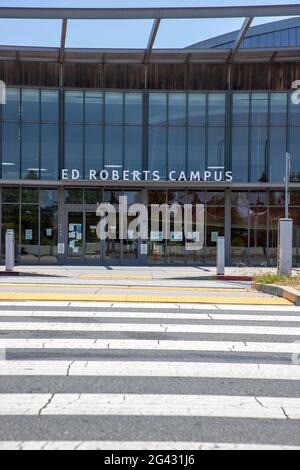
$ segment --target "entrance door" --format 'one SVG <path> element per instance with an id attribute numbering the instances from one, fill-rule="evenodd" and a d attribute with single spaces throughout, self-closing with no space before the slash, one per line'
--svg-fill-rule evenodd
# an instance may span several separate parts
<path id="1" fill-rule="evenodd" d="M 99 219 L 94 208 L 75 209 L 69 207 L 66 211 L 66 252 L 67 262 L 74 264 L 105 265 L 135 265 L 139 263 L 139 242 L 127 240 L 120 240 L 119 235 L 118 215 L 116 226 L 110 227 L 109 232 L 115 237 L 106 241 L 99 240 L 97 233 L 97 227 Z"/>

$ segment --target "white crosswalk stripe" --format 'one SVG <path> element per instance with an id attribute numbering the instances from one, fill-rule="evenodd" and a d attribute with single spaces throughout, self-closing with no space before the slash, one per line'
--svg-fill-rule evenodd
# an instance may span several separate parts
<path id="1" fill-rule="evenodd" d="M 300 449 L 300 312 L 298 308 L 266 309 L 262 307 L 238 311 L 236 307 L 215 310 L 214 306 L 189 309 L 184 306 L 163 308 L 159 311 L 149 305 L 120 307 L 97 304 L 88 309 L 82 304 L 33 305 L 30 311 L 28 303 L 19 303 L 0 303 L 0 418 L 6 425 L 0 432 L 0 449 L 80 449 L 131 450 L 268 449 Z M 68 440 L 65 434 L 66 425 L 68 429 Z M 192 392 L 186 391 L 190 385 Z"/>

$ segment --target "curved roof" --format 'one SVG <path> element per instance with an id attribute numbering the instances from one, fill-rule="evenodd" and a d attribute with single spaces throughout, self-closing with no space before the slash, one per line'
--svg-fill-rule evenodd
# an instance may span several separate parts
<path id="1" fill-rule="evenodd" d="M 300 17 L 292 18 L 291 19 L 283 20 L 252 27 L 247 32 L 239 48 L 276 47 L 287 47 L 300 46 Z M 235 31 L 230 33 L 218 36 L 192 45 L 187 48 L 231 48 L 234 44 L 239 31 Z"/>

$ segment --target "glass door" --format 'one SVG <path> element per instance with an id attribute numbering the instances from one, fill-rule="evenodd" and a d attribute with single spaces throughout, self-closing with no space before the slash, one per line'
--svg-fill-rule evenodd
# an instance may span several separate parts
<path id="1" fill-rule="evenodd" d="M 77 260 L 84 257 L 84 239 L 85 235 L 84 230 L 84 211 L 67 211 L 67 248 L 66 250 L 67 258 Z"/>
<path id="2" fill-rule="evenodd" d="M 93 260 L 97 261 L 102 264 L 101 255 L 101 242 L 98 237 L 97 232 L 97 226 L 99 222 L 99 218 L 94 211 L 86 211 L 85 214 L 85 260 Z"/>

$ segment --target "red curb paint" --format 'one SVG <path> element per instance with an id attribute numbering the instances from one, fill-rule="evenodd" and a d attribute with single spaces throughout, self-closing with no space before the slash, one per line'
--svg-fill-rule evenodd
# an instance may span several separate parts
<path id="1" fill-rule="evenodd" d="M 218 275 L 220 276 L 216 276 L 217 281 L 218 280 L 231 281 L 253 281 L 254 279 L 253 277 L 247 276 L 224 276 Z"/>

